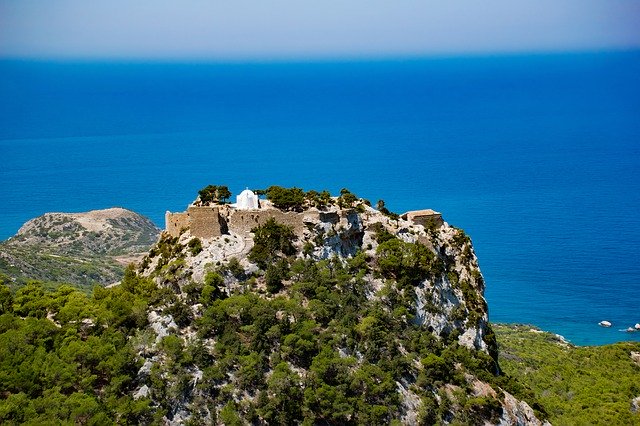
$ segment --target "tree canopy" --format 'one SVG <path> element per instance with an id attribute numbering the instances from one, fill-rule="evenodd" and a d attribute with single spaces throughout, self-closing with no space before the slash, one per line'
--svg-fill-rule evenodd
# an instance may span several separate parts
<path id="1" fill-rule="evenodd" d="M 227 186 L 207 185 L 207 186 L 198 191 L 199 198 L 201 205 L 207 205 L 218 202 L 225 203 L 232 195 Z"/>
<path id="2" fill-rule="evenodd" d="M 270 186 L 266 191 L 266 197 L 272 202 L 274 206 L 280 209 L 298 211 L 302 210 L 305 203 L 305 194 L 303 190 L 297 187 L 285 188 L 278 186 Z"/>

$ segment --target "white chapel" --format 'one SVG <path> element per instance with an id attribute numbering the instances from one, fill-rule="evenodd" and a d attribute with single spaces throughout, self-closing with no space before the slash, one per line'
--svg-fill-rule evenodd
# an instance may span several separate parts
<path id="1" fill-rule="evenodd" d="M 239 194 L 236 198 L 236 203 L 235 207 L 240 210 L 245 210 L 258 209 L 259 205 L 258 196 L 252 191 L 247 188 Z"/>

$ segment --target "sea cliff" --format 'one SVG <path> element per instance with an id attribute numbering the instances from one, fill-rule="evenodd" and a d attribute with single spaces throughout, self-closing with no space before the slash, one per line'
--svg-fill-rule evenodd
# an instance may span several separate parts
<path id="1" fill-rule="evenodd" d="M 169 228 L 138 266 L 138 273 L 171 293 L 165 302 L 149 309 L 144 342 L 137 347 L 143 363 L 137 378 L 136 398 L 149 398 L 165 410 L 165 421 L 176 425 L 187 421 L 269 423 L 324 422 L 346 424 L 376 424 L 397 421 L 408 424 L 461 421 L 466 423 L 541 424 L 532 408 L 509 393 L 510 380 L 500 375 L 495 336 L 489 324 L 482 276 L 469 236 L 440 219 L 421 223 L 410 214 L 399 215 L 374 207 L 344 189 L 341 195 L 317 204 L 313 195 L 283 208 L 276 200 L 262 200 L 260 208 L 239 212 L 232 206 L 193 202 L 194 207 L 216 209 L 209 222 L 198 220 L 196 231 L 187 226 Z M 204 351 L 207 362 L 174 358 L 177 351 Z M 253 218 L 253 226 L 228 226 L 239 216 Z M 208 224 L 218 229 L 213 235 L 205 229 Z"/>

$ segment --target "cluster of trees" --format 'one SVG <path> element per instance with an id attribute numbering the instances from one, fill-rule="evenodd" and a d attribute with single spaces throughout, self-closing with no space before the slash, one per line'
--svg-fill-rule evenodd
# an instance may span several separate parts
<path id="1" fill-rule="evenodd" d="M 225 203 L 232 195 L 227 186 L 206 185 L 207 186 L 198 191 L 199 198 L 201 205 L 208 205 L 212 203 Z"/>
<path id="2" fill-rule="evenodd" d="M 296 211 L 301 211 L 307 208 L 312 207 L 323 209 L 337 203 L 340 208 L 363 208 L 362 204 L 371 205 L 367 200 L 361 200 L 354 194 L 345 188 L 341 189 L 340 194 L 335 200 L 326 189 L 320 192 L 313 190 L 306 192 L 301 189 L 296 187 L 288 188 L 277 186 L 270 186 L 267 190 L 259 192 L 265 194 L 275 207 L 283 210 Z"/>
<path id="3" fill-rule="evenodd" d="M 265 192 L 266 196 L 273 204 L 277 208 L 284 210 L 301 211 L 304 207 L 306 199 L 305 193 L 302 189 L 295 187 L 289 188 L 285 188 L 278 186 L 270 186 Z"/>
<path id="4" fill-rule="evenodd" d="M 149 398 L 136 399 L 132 397 L 137 372 L 141 364 L 130 336 L 147 323 L 147 306 L 162 299 L 162 292 L 150 281 L 137 276 L 129 269 L 121 285 L 109 290 L 97 287 L 91 296 L 65 285 L 49 291 L 40 282 L 32 281 L 12 295 L 5 285 L 0 284 L 0 424 L 56 424 L 69 422 L 79 424 L 110 424 L 115 422 L 132 424 L 149 423 L 158 418 Z"/>
<path id="5" fill-rule="evenodd" d="M 254 236 L 254 245 L 251 250 L 248 257 L 252 262 L 254 262 L 265 271 L 265 278 L 268 291 L 272 293 L 276 292 L 281 288 L 282 282 L 290 268 L 285 258 L 296 254 L 296 249 L 293 243 L 297 237 L 291 228 L 283 224 L 279 224 L 273 218 L 269 218 L 265 224 L 252 229 Z"/>
<path id="6" fill-rule="evenodd" d="M 386 278 L 395 280 L 400 288 L 415 286 L 427 278 L 434 279 L 445 271 L 445 266 L 443 261 L 424 245 L 417 243 L 408 243 L 396 238 L 391 238 L 381 243 L 380 243 L 377 249 L 377 262 L 379 270 L 382 276 Z"/>

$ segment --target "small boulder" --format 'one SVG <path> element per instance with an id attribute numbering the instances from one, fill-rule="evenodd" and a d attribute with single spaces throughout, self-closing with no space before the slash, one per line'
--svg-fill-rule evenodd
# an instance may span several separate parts
<path id="1" fill-rule="evenodd" d="M 144 385 L 136 391 L 133 396 L 134 400 L 137 400 L 141 398 L 145 398 L 149 396 L 150 390 L 148 386 Z"/>
<path id="2" fill-rule="evenodd" d="M 634 327 L 636 330 L 640 331 L 640 323 L 636 323 Z"/>
<path id="3" fill-rule="evenodd" d="M 152 368 L 153 366 L 153 362 L 152 364 L 151 360 L 146 360 L 142 367 L 139 369 L 138 373 L 138 377 L 142 377 L 149 376 Z"/>
<path id="4" fill-rule="evenodd" d="M 640 411 L 640 396 L 631 400 L 631 411 L 634 413 L 639 413 Z"/>
<path id="5" fill-rule="evenodd" d="M 597 324 L 603 327 L 611 327 L 612 325 L 612 323 L 608 321 L 605 320 L 601 321 Z"/>

